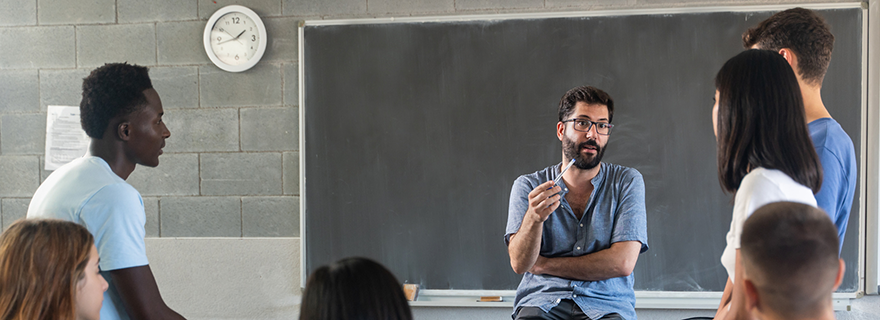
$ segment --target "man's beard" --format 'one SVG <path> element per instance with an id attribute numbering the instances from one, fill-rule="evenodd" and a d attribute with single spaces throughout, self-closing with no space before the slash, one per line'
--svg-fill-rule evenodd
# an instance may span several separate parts
<path id="1" fill-rule="evenodd" d="M 587 170 L 592 169 L 599 165 L 604 154 L 605 149 L 599 146 L 595 140 L 591 139 L 578 145 L 574 142 L 566 137 L 563 137 L 563 151 L 565 156 L 569 159 L 574 159 L 576 160 L 574 164 L 578 169 Z M 588 146 L 592 146 L 596 148 L 596 155 L 585 155 L 580 152 L 580 150 Z"/>

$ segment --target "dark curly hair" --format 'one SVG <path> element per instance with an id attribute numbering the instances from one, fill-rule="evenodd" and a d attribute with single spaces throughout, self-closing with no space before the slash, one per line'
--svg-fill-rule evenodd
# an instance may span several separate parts
<path id="1" fill-rule="evenodd" d="M 609 114 L 609 124 L 613 118 L 614 103 L 609 94 L 601 90 L 591 86 L 581 86 L 570 90 L 560 99 L 558 117 L 559 115 L 559 121 L 563 121 L 570 116 L 577 102 L 584 102 L 588 104 L 598 104 L 606 106 Z"/>
<path id="2" fill-rule="evenodd" d="M 833 49 L 834 37 L 824 19 L 812 10 L 801 8 L 793 8 L 775 14 L 755 27 L 749 29 L 742 35 L 743 45 L 747 49 L 757 45 L 759 49 L 778 51 L 783 48 L 789 48 L 797 55 L 799 72 L 801 77 L 808 83 L 815 85 L 821 85 L 830 62 Z"/>
<path id="3" fill-rule="evenodd" d="M 111 119 L 128 115 L 138 110 L 147 103 L 146 98 L 142 91 L 153 88 L 146 67 L 124 63 L 110 63 L 93 70 L 88 77 L 84 78 L 82 87 L 83 91 L 80 106 L 82 128 L 92 138 L 101 139 Z"/>

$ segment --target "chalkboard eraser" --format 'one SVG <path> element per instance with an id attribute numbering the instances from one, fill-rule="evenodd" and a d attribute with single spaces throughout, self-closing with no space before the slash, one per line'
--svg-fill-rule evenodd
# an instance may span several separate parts
<path id="1" fill-rule="evenodd" d="M 409 301 L 414 301 L 416 300 L 418 296 L 419 286 L 418 284 L 404 284 L 403 287 L 406 298 Z"/>
<path id="2" fill-rule="evenodd" d="M 501 302 L 503 301 L 502 296 L 481 296 L 479 300 L 476 301 L 478 302 Z"/>

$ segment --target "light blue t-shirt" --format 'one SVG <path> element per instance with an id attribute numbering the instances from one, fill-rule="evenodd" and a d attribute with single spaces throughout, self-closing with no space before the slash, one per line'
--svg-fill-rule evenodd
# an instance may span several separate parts
<path id="1" fill-rule="evenodd" d="M 642 245 L 640 253 L 648 251 L 645 200 L 645 186 L 641 174 L 635 169 L 602 162 L 598 175 L 591 180 L 594 188 L 582 217 L 579 221 L 565 198 L 568 191 L 564 181 L 558 183 L 562 187 L 560 205 L 543 224 L 543 231 L 540 255 L 547 257 L 577 257 L 607 249 L 615 242 L 630 241 L 639 241 Z M 546 313 L 564 299 L 572 299 L 589 318 L 597 319 L 611 313 L 618 313 L 626 320 L 636 320 L 634 290 L 633 292 L 634 276 L 617 277 L 599 281 L 581 281 L 546 275 L 536 275 L 526 271 L 518 287 L 514 303 L 514 315 L 522 307 L 539 307 Z M 528 207 L 528 194 L 541 183 L 554 179 L 559 175 L 561 163 L 534 173 L 520 176 L 514 183 L 511 192 L 507 225 L 504 240 L 509 245 L 510 235 L 518 232 Z"/>
<path id="2" fill-rule="evenodd" d="M 85 226 L 94 236 L 99 255 L 101 273 L 108 282 L 110 288 L 105 292 L 101 313 L 101 320 L 129 319 L 108 271 L 147 265 L 148 261 L 145 250 L 145 215 L 143 201 L 138 191 L 114 173 L 106 162 L 99 157 L 88 156 L 74 160 L 54 171 L 40 186 L 35 193 L 28 208 L 27 217 L 60 219 L 75 222 Z"/>
<path id="3" fill-rule="evenodd" d="M 831 118 L 821 118 L 809 123 L 810 134 L 823 169 L 823 179 L 820 191 L 815 196 L 819 208 L 825 210 L 838 229 L 841 251 L 843 244 L 848 221 L 853 202 L 856 183 L 858 179 L 856 158 L 853 144 L 851 139 L 837 122 Z"/>

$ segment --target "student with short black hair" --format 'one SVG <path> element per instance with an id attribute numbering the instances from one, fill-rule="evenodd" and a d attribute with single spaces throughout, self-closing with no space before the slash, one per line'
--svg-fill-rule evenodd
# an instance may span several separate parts
<path id="1" fill-rule="evenodd" d="M 340 260 L 328 266 L 323 266 L 315 270 L 308 278 L 301 305 L 300 320 L 412 320 L 411 310 L 403 292 L 402 286 L 390 271 L 377 262 L 366 258 L 355 257 Z"/>
<path id="2" fill-rule="evenodd" d="M 61 167 L 48 176 L 35 193 L 28 208 L 27 218 L 55 218 L 83 224 L 94 236 L 101 260 L 101 273 L 111 286 L 106 293 L 100 317 L 105 320 L 126 319 L 184 319 L 165 304 L 160 294 L 148 262 L 144 240 L 146 220 L 143 201 L 139 192 L 125 181 L 138 165 L 156 167 L 170 133 L 162 119 L 164 112 L 158 93 L 152 87 L 147 68 L 125 63 L 112 63 L 95 69 L 83 82 L 83 91 L 80 109 L 83 128 L 91 139 L 88 154 Z"/>
<path id="3" fill-rule="evenodd" d="M 790 202 L 777 202 L 762 206 L 744 222 L 740 248 L 743 271 L 743 283 L 745 290 L 745 308 L 759 320 L 798 320 L 803 319 L 834 320 L 832 294 L 841 283 L 845 268 L 844 261 L 838 257 L 838 243 L 837 230 L 824 211 L 805 204 Z"/>

